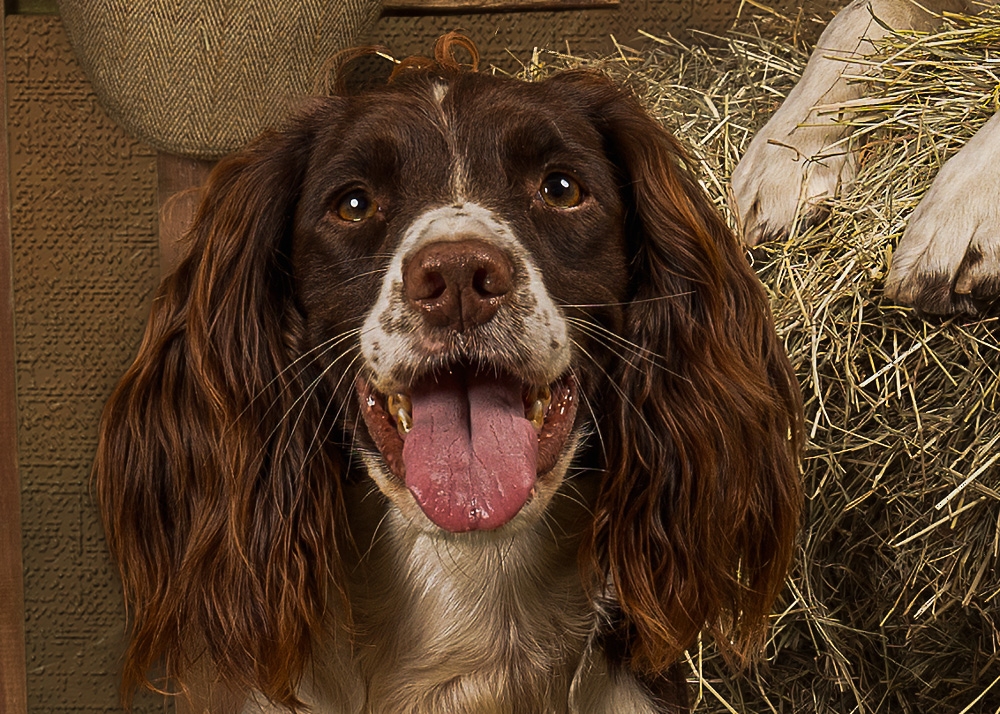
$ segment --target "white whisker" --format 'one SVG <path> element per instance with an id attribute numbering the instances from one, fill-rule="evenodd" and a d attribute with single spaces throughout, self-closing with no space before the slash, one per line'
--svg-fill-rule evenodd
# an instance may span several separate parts
<path id="1" fill-rule="evenodd" d="M 637 408 L 628 396 L 617 383 L 615 379 L 610 375 L 606 371 L 595 358 L 578 343 L 572 339 L 573 343 L 580 352 L 594 363 L 594 364 L 605 376 L 608 382 L 625 402 L 629 406 L 645 427 L 652 435 L 656 436 L 656 433 L 649 424 L 642 412 Z"/>
<path id="2" fill-rule="evenodd" d="M 686 291 L 679 293 L 649 298 L 632 300 L 621 302 L 610 302 L 583 304 L 578 304 L 560 303 L 560 307 L 565 308 L 595 308 L 617 306 L 628 306 L 658 301 L 674 299 L 694 294 L 694 291 Z"/>

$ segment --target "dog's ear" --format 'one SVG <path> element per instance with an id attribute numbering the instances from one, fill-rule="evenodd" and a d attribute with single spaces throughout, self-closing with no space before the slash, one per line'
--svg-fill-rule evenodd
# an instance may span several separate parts
<path id="1" fill-rule="evenodd" d="M 296 705 L 295 690 L 310 652 L 310 633 L 320 628 L 330 582 L 339 563 L 334 530 L 342 507 L 339 482 L 342 460 L 324 441 L 323 415 L 300 353 L 302 318 L 293 299 L 288 250 L 295 210 L 317 122 L 303 116 L 286 130 L 266 135 L 239 153 L 221 161 L 212 174 L 191 231 L 187 258 L 159 286 L 138 356 L 117 387 L 103 413 L 93 478 L 111 552 L 119 567 L 131 624 L 131 638 L 125 658 L 122 691 L 126 704 L 138 686 L 153 688 L 148 672 L 154 664 L 165 667 L 167 678 L 181 681 L 194 653 L 208 653 L 219 678 L 239 692 L 254 687 L 274 702 Z"/>
<path id="2" fill-rule="evenodd" d="M 638 672 L 663 673 L 706 626 L 730 661 L 741 662 L 761 644 L 771 605 L 782 587 L 799 522 L 802 499 L 799 468 L 802 421 L 801 397 L 789 361 L 775 333 L 767 297 L 740 245 L 693 176 L 682 147 L 633 100 L 600 75 L 575 71 L 554 80 L 579 101 L 605 139 L 607 156 L 617 165 L 628 215 L 626 233 L 631 269 L 624 337 L 639 357 L 623 362 L 607 397 L 612 405 L 599 427 L 608 455 L 589 555 L 613 584 L 622 615 L 616 635 L 621 654 Z"/>

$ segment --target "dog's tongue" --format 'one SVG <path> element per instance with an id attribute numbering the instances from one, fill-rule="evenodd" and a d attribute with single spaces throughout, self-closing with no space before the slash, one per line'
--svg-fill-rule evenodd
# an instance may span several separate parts
<path id="1" fill-rule="evenodd" d="M 428 518 L 441 528 L 451 532 L 495 529 L 512 519 L 526 502 L 535 484 L 538 442 L 533 426 L 525 417 L 520 385 L 509 380 L 467 375 L 449 374 L 415 389 L 411 395 L 413 425 L 404 442 L 403 456 L 407 486 Z"/>

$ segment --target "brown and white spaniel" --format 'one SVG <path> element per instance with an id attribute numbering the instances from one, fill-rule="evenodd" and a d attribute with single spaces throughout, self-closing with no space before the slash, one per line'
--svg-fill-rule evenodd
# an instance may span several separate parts
<path id="1" fill-rule="evenodd" d="M 158 670 L 177 682 L 208 661 L 217 680 L 245 699 L 245 711 L 432 713 L 647 713 L 683 710 L 687 695 L 674 661 L 707 628 L 726 655 L 738 662 L 759 647 L 791 556 L 802 500 L 797 465 L 802 419 L 797 384 L 773 328 L 767 297 L 734 237 L 695 181 L 679 144 L 604 75 L 572 70 L 535 84 L 459 69 L 452 50 L 468 40 L 447 35 L 432 61 L 404 62 L 384 88 L 317 99 L 282 131 L 270 132 L 214 169 L 190 235 L 189 254 L 158 290 L 140 352 L 105 409 L 94 477 L 111 549 L 120 567 L 132 626 L 122 682 L 126 700 Z"/>

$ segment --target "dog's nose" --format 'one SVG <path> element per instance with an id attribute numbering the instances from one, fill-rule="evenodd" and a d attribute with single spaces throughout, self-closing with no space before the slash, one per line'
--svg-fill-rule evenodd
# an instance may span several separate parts
<path id="1" fill-rule="evenodd" d="M 476 238 L 452 241 L 438 241 L 425 246 L 409 257 L 403 268 L 404 291 L 408 301 L 423 317 L 428 324 L 438 327 L 449 327 L 460 332 L 485 323 L 491 319 L 513 286 L 513 266 L 507 255 L 498 248 Z"/>

